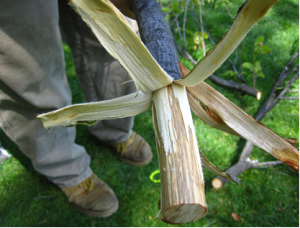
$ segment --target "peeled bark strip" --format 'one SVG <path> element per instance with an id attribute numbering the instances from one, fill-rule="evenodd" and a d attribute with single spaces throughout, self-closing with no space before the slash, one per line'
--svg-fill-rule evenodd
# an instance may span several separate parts
<path id="1" fill-rule="evenodd" d="M 205 56 L 184 79 L 174 81 L 185 86 L 194 86 L 204 80 L 216 71 L 220 66 L 230 55 L 233 52 L 256 22 L 262 18 L 268 11 L 278 0 L 248 0 L 240 9 L 235 21 L 227 33 L 223 37 L 212 49 L 207 52 Z"/>
<path id="2" fill-rule="evenodd" d="M 214 117 L 222 121 L 229 127 L 233 129 L 244 138 L 250 141 L 256 145 L 269 153 L 298 172 L 299 172 L 299 151 L 293 146 L 263 124 L 261 122 L 257 121 L 234 104 L 231 102 L 221 94 L 205 83 L 201 83 L 196 86 L 187 88 L 188 92 L 192 94 L 195 97 L 201 102 L 209 108 Z"/>
<path id="3" fill-rule="evenodd" d="M 203 104 L 202 105 L 205 106 L 205 109 L 201 106 L 200 102 L 194 96 L 188 92 L 187 94 L 191 110 L 203 121 L 211 127 L 215 128 L 222 131 L 226 132 L 239 137 L 242 138 L 242 136 L 240 135 L 235 131 L 229 127 L 217 116 L 215 116 L 213 112 L 211 112 L 209 108 Z M 179 62 L 179 66 L 181 71 L 182 76 L 185 77 L 189 72 L 189 70 L 183 65 Z M 203 82 L 201 82 L 205 84 L 207 83 Z"/>
<path id="4" fill-rule="evenodd" d="M 202 82 L 193 87 L 187 87 L 187 91 L 192 95 L 190 96 L 191 106 L 195 110 L 194 112 L 199 115 L 198 117 L 208 124 L 218 129 L 223 130 L 234 135 L 239 135 L 266 151 L 299 173 L 299 150 L 260 122 L 256 120 L 230 101 L 220 93 L 204 82 Z M 180 67 L 183 76 L 188 74 L 188 69 L 181 64 Z M 195 98 L 205 105 L 207 109 L 205 113 L 201 105 L 196 105 L 197 103 L 194 98 Z M 230 132 L 227 128 L 231 128 L 234 132 Z"/>
<path id="5" fill-rule="evenodd" d="M 88 24 L 100 42 L 105 48 L 124 68 L 135 83 L 137 90 L 141 90 L 144 92 L 154 91 L 172 83 L 173 79 L 166 73 L 154 59 L 141 41 L 132 29 L 122 14 L 109 0 L 91 0 L 87 1 L 83 0 L 72 0 L 71 5 L 81 16 L 84 21 Z"/>
<path id="6" fill-rule="evenodd" d="M 173 84 L 165 88 L 155 91 L 153 95 L 153 122 L 156 134 L 156 142 L 160 165 L 161 181 L 161 211 L 162 221 L 173 224 L 180 224 L 200 219 L 207 214 L 207 206 L 205 196 L 204 182 L 201 164 L 195 132 L 186 94 L 185 87 Z"/>
<path id="7" fill-rule="evenodd" d="M 45 129 L 56 126 L 73 126 L 77 124 L 81 124 L 92 125 L 103 119 L 113 119 L 134 116 L 139 114 L 151 108 L 152 106 L 152 93 L 145 93 L 139 92 L 138 94 L 134 93 L 129 95 L 114 99 L 105 101 L 80 104 L 75 105 L 71 105 L 55 111 L 44 114 L 41 114 L 36 117 L 42 122 Z"/>
<path id="8" fill-rule="evenodd" d="M 213 164 L 205 157 L 203 153 L 200 152 L 201 158 L 202 163 L 204 168 L 205 168 L 211 172 L 222 177 L 228 181 L 232 181 L 239 184 L 239 179 L 227 172 L 223 171 Z"/>
<path id="9" fill-rule="evenodd" d="M 188 94 L 188 98 L 191 109 L 199 118 L 211 127 L 215 128 L 222 131 L 226 132 L 239 137 L 242 138 L 244 138 L 237 133 L 237 132 L 232 129 L 219 118 L 216 116 L 214 116 L 214 113 L 210 111 L 210 110 L 207 106 L 205 110 L 195 99 L 189 92 Z"/>

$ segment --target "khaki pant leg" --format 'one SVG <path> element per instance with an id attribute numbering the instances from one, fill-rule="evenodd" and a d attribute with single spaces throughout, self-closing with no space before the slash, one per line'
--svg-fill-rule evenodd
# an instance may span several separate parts
<path id="1" fill-rule="evenodd" d="M 133 82 L 128 82 L 131 80 L 128 74 L 116 60 L 110 56 L 106 50 L 101 45 L 91 30 L 81 18 L 68 4 L 68 0 L 61 0 L 59 3 L 61 33 L 64 41 L 71 49 L 77 75 L 79 78 L 84 95 L 87 102 L 107 100 L 123 96 L 135 92 L 135 87 Z M 126 118 L 111 120 L 104 120 L 95 125 L 89 127 L 89 131 L 100 140 L 108 142 L 121 142 L 126 140 L 131 134 L 134 118 L 130 117 Z M 132 24 L 137 32 L 137 23 L 133 20 L 129 19 L 131 24 Z M 122 84 L 127 81 L 128 83 Z"/>
<path id="2" fill-rule="evenodd" d="M 71 96 L 64 70 L 65 70 L 63 52 L 61 44 L 61 38 L 58 24 L 59 20 L 57 1 L 27 0 L 19 1 L 1 0 L 0 5 L 0 126 L 12 141 L 14 141 L 22 152 L 31 159 L 34 167 L 38 172 L 48 177 L 53 182 L 61 187 L 68 187 L 75 186 L 89 177 L 92 171 L 89 167 L 90 159 L 83 147 L 75 144 L 75 128 L 54 128 L 48 131 L 43 128 L 41 122 L 36 119 L 36 115 L 57 109 L 71 104 Z"/>

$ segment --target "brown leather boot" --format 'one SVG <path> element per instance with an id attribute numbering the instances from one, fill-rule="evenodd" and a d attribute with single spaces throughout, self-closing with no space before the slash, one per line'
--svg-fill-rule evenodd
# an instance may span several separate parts
<path id="1" fill-rule="evenodd" d="M 117 211 L 118 207 L 118 201 L 116 196 L 112 190 L 107 184 L 102 181 L 93 173 L 88 179 L 78 185 L 74 187 L 66 188 L 61 189 L 67 197 L 70 203 L 71 203 L 80 211 L 84 214 L 88 216 L 95 217 L 107 217 Z"/>
<path id="2" fill-rule="evenodd" d="M 136 166 L 143 166 L 148 164 L 152 161 L 153 154 L 149 145 L 142 137 L 134 132 L 132 132 L 131 136 L 125 141 L 124 142 L 116 143 L 111 143 L 109 144 L 110 146 L 114 151 L 117 157 L 118 157 L 125 162 L 131 165 Z"/>

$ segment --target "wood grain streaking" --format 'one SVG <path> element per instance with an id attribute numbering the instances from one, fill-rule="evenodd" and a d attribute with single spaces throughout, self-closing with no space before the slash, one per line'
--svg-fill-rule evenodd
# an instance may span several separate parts
<path id="1" fill-rule="evenodd" d="M 154 91 L 153 99 L 154 103 L 153 108 L 153 122 L 156 133 L 157 149 L 160 163 L 161 181 L 161 211 L 162 221 L 173 224 L 179 224 L 201 219 L 207 212 L 207 206 L 205 197 L 204 184 L 201 163 L 195 134 L 192 122 L 188 125 L 185 121 L 192 118 L 187 116 L 187 112 L 183 111 L 182 106 L 177 99 L 172 86 L 161 89 L 166 91 Z M 161 116 L 172 116 L 168 119 L 169 123 L 164 125 L 168 127 L 167 129 L 159 125 Z M 169 147 L 163 144 L 167 141 L 163 138 L 176 139 L 171 141 Z M 160 99 L 156 99 L 156 93 L 167 94 L 166 98 L 160 96 Z M 164 106 L 170 106 L 163 109 L 159 108 L 163 102 Z M 186 98 L 185 102 L 189 103 Z M 181 88 L 185 91 L 184 87 Z"/>

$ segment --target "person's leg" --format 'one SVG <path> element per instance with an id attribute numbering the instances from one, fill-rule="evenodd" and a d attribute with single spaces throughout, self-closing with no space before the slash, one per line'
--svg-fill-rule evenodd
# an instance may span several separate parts
<path id="1" fill-rule="evenodd" d="M 0 120 L 0 126 L 12 141 L 16 143 L 21 151 L 30 158 L 36 171 L 44 175 L 55 184 L 59 186 L 73 204 L 86 215 L 107 217 L 118 209 L 118 201 L 113 191 L 93 173 L 89 166 L 90 158 L 83 147 L 74 143 L 75 137 L 75 128 L 65 128 L 59 127 L 46 131 L 40 121 L 36 119 L 36 115 L 54 110 L 71 104 L 71 96 L 65 73 L 64 59 L 58 22 L 59 22 L 58 7 L 57 1 L 27 0 L 20 1 L 2 0 L 0 4 Z"/>
<path id="2" fill-rule="evenodd" d="M 136 92 L 135 87 L 128 74 L 116 60 L 109 55 L 109 54 L 99 42 L 91 30 L 78 14 L 69 7 L 67 0 L 59 0 L 60 20 L 60 27 L 63 40 L 71 49 L 77 75 L 79 78 L 86 101 L 89 102 L 108 100 L 130 94 Z M 113 149 L 118 157 L 129 164 L 139 166 L 145 165 L 151 162 L 152 156 L 151 148 L 143 138 L 131 131 L 133 124 L 133 117 L 129 117 L 112 120 L 104 120 L 88 128 L 91 134 L 98 140 L 109 144 Z M 135 31 L 138 32 L 138 27 L 135 20 L 127 19 Z M 118 150 L 118 148 L 126 148 L 123 150 Z"/>
<path id="3" fill-rule="evenodd" d="M 64 60 L 58 24 L 58 14 L 56 1 L 12 1 L 7 0 L 0 3 L 0 110 L 1 127 L 4 131 L 32 161 L 34 168 L 40 173 L 48 177 L 50 181 L 61 187 L 68 187 L 75 186 L 91 176 L 92 172 L 89 167 L 90 159 L 83 147 L 75 144 L 75 128 L 54 128 L 48 131 L 44 129 L 40 121 L 36 119 L 36 115 L 60 108 L 71 104 L 71 96 L 64 70 Z"/>

